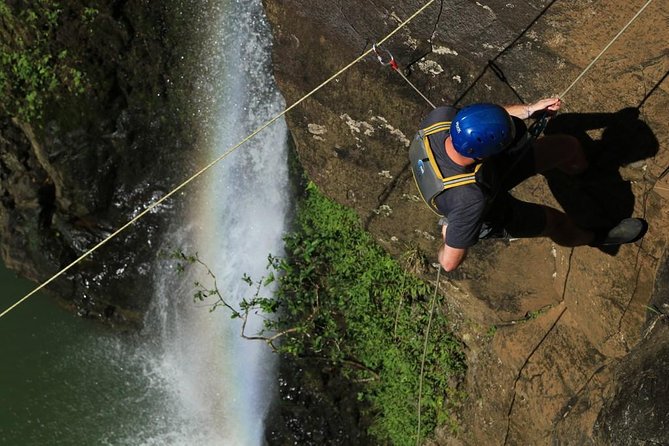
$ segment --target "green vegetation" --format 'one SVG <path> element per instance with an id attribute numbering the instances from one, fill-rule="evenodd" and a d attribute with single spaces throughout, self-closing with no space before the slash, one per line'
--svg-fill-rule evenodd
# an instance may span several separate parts
<path id="1" fill-rule="evenodd" d="M 314 185 L 308 185 L 307 195 L 299 209 L 294 232 L 286 237 L 286 259 L 269 257 L 268 276 L 258 280 L 243 277 L 251 288 L 250 297 L 243 300 L 238 309 L 222 298 L 216 286 L 208 287 L 198 283 L 197 299 L 202 300 L 212 297 L 217 300 L 213 307 L 224 307 L 231 311 L 233 318 L 242 318 L 245 324 L 248 315 L 256 312 L 275 313 L 266 321 L 263 333 L 249 335 L 242 330 L 243 337 L 263 340 L 279 352 L 327 361 L 338 367 L 347 378 L 360 384 L 361 388 L 358 398 L 372 408 L 369 417 L 373 420 L 369 431 L 381 442 L 397 445 L 416 444 L 419 399 L 421 404 L 421 436 L 425 437 L 438 425 L 449 424 L 455 428 L 450 411 L 457 398 L 455 389 L 449 389 L 449 382 L 463 373 L 465 366 L 461 345 L 451 333 L 445 316 L 437 310 L 433 317 L 428 339 L 422 384 L 422 394 L 419 398 L 420 372 L 433 287 L 406 273 L 401 266 L 376 245 L 371 236 L 363 230 L 355 213 L 323 197 Z M 276 284 L 275 300 L 261 296 L 271 282 Z M 189 257 L 179 254 L 182 260 L 203 264 L 197 256 Z"/>
<path id="2" fill-rule="evenodd" d="M 31 3 L 30 7 L 10 7 L 4 0 L 0 0 L 0 101 L 2 113 L 29 122 L 41 118 L 46 101 L 62 95 L 83 93 L 85 81 L 83 73 L 76 68 L 76 62 L 70 51 L 57 39 L 60 28 L 59 19 L 63 11 L 59 3 L 52 0 L 41 0 Z"/>
<path id="3" fill-rule="evenodd" d="M 99 10 L 95 8 L 87 7 L 85 7 L 82 14 L 82 18 L 85 23 L 91 24 L 99 14 Z"/>

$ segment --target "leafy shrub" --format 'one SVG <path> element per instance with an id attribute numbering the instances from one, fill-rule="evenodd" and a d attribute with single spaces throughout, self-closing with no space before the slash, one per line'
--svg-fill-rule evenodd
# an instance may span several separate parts
<path id="1" fill-rule="evenodd" d="M 295 231 L 286 238 L 287 259 L 273 264 L 281 273 L 277 298 L 285 316 L 276 320 L 282 327 L 300 325 L 304 326 L 303 334 L 292 336 L 282 345 L 292 352 L 322 355 L 339 364 L 350 379 L 368 381 L 360 397 L 373 403 L 375 420 L 370 431 L 379 439 L 398 445 L 415 444 L 416 438 L 420 369 L 433 288 L 409 274 L 374 242 L 370 234 L 364 231 L 356 213 L 323 197 L 311 183 L 298 213 Z M 422 391 L 422 432 L 431 432 L 437 424 L 449 422 L 448 403 L 449 379 L 463 372 L 465 366 L 460 344 L 450 331 L 445 316 L 438 314 L 433 318 L 428 340 Z"/>
<path id="2" fill-rule="evenodd" d="M 84 74 L 74 67 L 74 61 L 67 49 L 59 46 L 56 36 L 59 26 L 59 18 L 62 12 L 58 3 L 51 0 L 40 0 L 32 3 L 30 7 L 20 7 L 16 13 L 5 1 L 0 1 L 0 95 L 3 113 L 20 118 L 25 121 L 31 121 L 41 117 L 45 102 L 64 92 L 76 94 L 84 91 Z"/>

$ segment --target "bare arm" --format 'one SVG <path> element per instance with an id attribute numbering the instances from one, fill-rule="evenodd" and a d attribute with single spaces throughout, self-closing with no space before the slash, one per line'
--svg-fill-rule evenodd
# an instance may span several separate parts
<path id="1" fill-rule="evenodd" d="M 561 100 L 556 97 L 552 98 L 542 99 L 531 104 L 516 104 L 504 106 L 505 110 L 511 115 L 521 119 L 527 119 L 537 112 L 545 110 L 553 112 L 559 110 L 562 104 Z"/>
<path id="2" fill-rule="evenodd" d="M 439 262 L 446 272 L 449 272 L 454 270 L 465 260 L 467 252 L 467 248 L 454 248 L 445 244 L 446 226 L 445 224 L 442 228 L 442 235 L 445 243 L 439 248 L 438 255 Z"/>
<path id="3" fill-rule="evenodd" d="M 452 248 L 445 244 L 443 244 L 439 250 L 438 254 L 439 262 L 446 272 L 454 271 L 464 260 L 466 256 L 467 249 L 461 248 Z"/>

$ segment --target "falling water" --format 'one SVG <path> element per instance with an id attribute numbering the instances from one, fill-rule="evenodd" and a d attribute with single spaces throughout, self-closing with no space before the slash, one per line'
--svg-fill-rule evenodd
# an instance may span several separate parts
<path id="1" fill-rule="evenodd" d="M 273 392 L 274 357 L 265 344 L 240 338 L 240 320 L 232 320 L 223 308 L 210 313 L 209 306 L 192 302 L 193 289 L 176 281 L 169 274 L 161 278 L 162 286 L 158 291 L 156 321 L 161 333 L 156 366 L 161 379 L 171 395 L 169 410 L 177 414 L 178 434 L 169 429 L 165 431 L 172 441 L 182 435 L 189 440 L 188 444 L 258 445 L 263 443 L 263 423 Z M 208 173 L 198 186 L 198 197 L 192 200 L 188 225 L 176 231 L 167 243 L 195 250 L 216 276 L 218 287 L 226 298 L 233 302 L 253 291 L 241 279 L 246 274 L 257 279 L 265 275 L 268 254 L 280 255 L 288 205 L 288 176 L 286 158 L 286 125 L 280 120 L 234 152 Z M 220 24 L 211 40 L 209 69 L 199 84 L 199 94 L 206 94 L 214 107 L 211 118 L 203 123 L 209 136 L 208 159 L 215 159 L 283 109 L 284 103 L 273 82 L 270 63 L 271 36 L 264 17 L 260 0 L 223 2 L 219 11 Z M 192 280 L 211 283 L 202 269 Z M 250 322 L 250 332 L 258 328 L 261 322 L 257 319 Z"/>

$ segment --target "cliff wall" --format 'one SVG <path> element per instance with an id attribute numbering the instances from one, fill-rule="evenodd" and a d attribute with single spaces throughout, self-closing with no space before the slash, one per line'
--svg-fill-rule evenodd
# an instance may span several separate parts
<path id="1" fill-rule="evenodd" d="M 145 2 L 107 1 L 88 8 L 75 1 L 53 4 L 44 1 L 29 8 L 7 1 L 0 24 L 5 55 L 15 53 L 28 60 L 28 70 L 75 70 L 83 75 L 80 91 L 69 93 L 64 82 L 54 87 L 41 87 L 42 108 L 27 119 L 10 107 L 10 97 L 5 97 L 0 120 L 0 247 L 4 264 L 35 282 L 43 282 L 109 235 L 189 175 L 201 163 L 196 150 L 198 137 L 192 95 L 199 65 L 197 42 L 207 22 L 202 17 L 205 5 L 185 2 L 162 2 L 159 6 Z M 167 226 L 162 223 L 179 214 L 179 204 L 169 202 L 65 274 L 48 288 L 79 314 L 122 324 L 139 324 L 149 302 L 152 288 L 152 265 L 157 257 L 156 246 Z M 5 95 L 15 94 L 21 102 L 31 93 L 21 79 L 12 78 Z M 3 73 L 18 71 L 17 63 L 3 58 Z M 53 54 L 64 54 L 69 64 L 65 69 L 56 64 Z M 30 12 L 38 16 L 37 26 L 31 26 Z M 52 62 L 39 65 L 43 57 Z"/>
<path id="2" fill-rule="evenodd" d="M 588 247 L 562 248 L 545 239 L 479 242 L 463 266 L 443 280 L 448 303 L 441 314 L 450 317 L 468 349 L 469 369 L 459 435 L 439 434 L 437 444 L 638 444 L 639 437 L 669 442 L 666 420 L 640 425 L 641 414 L 651 406 L 659 415 L 668 390 L 659 363 L 638 359 L 664 335 L 641 335 L 666 324 L 666 276 L 657 272 L 667 268 L 667 177 L 659 178 L 669 162 L 666 125 L 669 93 L 665 80 L 669 65 L 666 48 L 668 5 L 655 1 L 565 97 L 566 107 L 549 125 L 547 132 L 567 132 L 579 137 L 587 149 L 592 168 L 578 179 L 553 174 L 527 181 L 513 192 L 521 198 L 563 207 L 585 226 L 612 223 L 630 215 L 647 218 L 651 227 L 643 241 L 606 252 Z M 435 104 L 465 104 L 482 101 L 502 103 L 528 102 L 563 92 L 641 6 L 627 2 L 464 1 L 436 2 L 385 44 L 411 82 Z M 431 107 L 395 72 L 368 56 L 288 114 L 288 122 L 301 161 L 309 175 L 329 196 L 355 209 L 379 243 L 396 256 L 417 248 L 430 264 L 435 262 L 440 238 L 435 216 L 420 202 L 408 167 L 407 148 L 419 122 Z M 276 78 L 289 105 L 368 49 L 422 6 L 425 2 L 264 0 L 275 35 L 274 57 Z M 653 376 L 655 402 L 621 389 L 643 385 L 627 381 L 642 372 Z M 422 276 L 433 281 L 437 272 L 426 266 Z M 624 419 L 621 407 L 638 415 Z"/>

